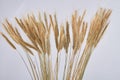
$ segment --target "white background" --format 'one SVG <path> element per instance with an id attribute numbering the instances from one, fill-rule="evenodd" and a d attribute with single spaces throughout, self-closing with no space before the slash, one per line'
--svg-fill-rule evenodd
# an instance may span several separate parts
<path id="1" fill-rule="evenodd" d="M 36 14 L 39 11 L 43 13 L 44 11 L 51 14 L 56 13 L 60 24 L 61 23 L 62 23 L 71 17 L 70 15 L 72 14 L 74 10 L 78 10 L 80 14 L 85 8 L 87 10 L 87 14 L 85 18 L 88 22 L 89 21 L 91 17 L 95 14 L 96 10 L 101 7 L 105 8 L 109 8 L 113 11 L 111 16 L 110 19 L 110 23 L 109 27 L 105 33 L 105 34 L 101 40 L 97 47 L 94 51 L 91 57 L 86 70 L 85 72 L 84 79 L 82 80 L 120 80 L 120 0 L 58 0 L 60 1 L 56 0 L 0 0 L 0 31 L 4 31 L 3 30 L 1 23 L 5 20 L 3 19 L 7 18 L 10 20 L 14 19 L 15 16 L 19 17 L 23 16 L 28 13 L 32 12 Z M 0 35 L 0 80 L 30 80 L 30 78 L 24 65 L 20 58 L 16 53 L 7 43 Z"/>

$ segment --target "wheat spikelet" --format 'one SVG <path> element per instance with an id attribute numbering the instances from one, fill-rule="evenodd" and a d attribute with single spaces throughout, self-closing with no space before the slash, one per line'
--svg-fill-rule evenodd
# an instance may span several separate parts
<path id="1" fill-rule="evenodd" d="M 11 46 L 13 49 L 17 49 L 16 48 L 10 40 L 2 33 L 0 33 L 5 39 Z"/>

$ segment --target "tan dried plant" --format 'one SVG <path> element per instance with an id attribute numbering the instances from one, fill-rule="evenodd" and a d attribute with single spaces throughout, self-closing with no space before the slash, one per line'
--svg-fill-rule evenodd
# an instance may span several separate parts
<path id="1" fill-rule="evenodd" d="M 66 21 L 65 25 L 63 24 L 59 27 L 56 14 L 47 16 L 45 12 L 42 20 L 40 13 L 37 20 L 33 14 L 27 16 L 26 18 L 19 19 L 15 17 L 15 19 L 18 25 L 24 33 L 29 40 L 28 42 L 24 37 L 23 37 L 18 29 L 18 27 L 13 27 L 13 26 L 7 19 L 3 24 L 3 26 L 9 35 L 11 39 L 8 39 L 7 35 L 6 35 L 2 32 L 0 33 L 4 38 L 11 46 L 14 50 L 16 50 L 22 59 L 31 77 L 31 80 L 59 80 L 59 75 L 63 75 L 63 80 L 82 80 L 87 64 L 94 49 L 97 45 L 104 33 L 109 24 L 108 20 L 110 15 L 112 11 L 110 9 L 106 9 L 100 8 L 96 13 L 90 23 L 90 27 L 89 27 L 87 22 L 84 21 L 84 16 L 85 18 L 86 11 L 83 12 L 82 16 L 78 16 L 77 10 L 72 16 L 72 22 L 70 22 Z M 65 53 L 65 58 L 64 63 L 65 61 L 63 72 L 62 74 L 59 74 L 60 66 L 60 56 L 62 50 L 65 50 L 64 55 Z M 55 65 L 53 65 L 52 59 L 51 58 L 52 51 L 51 50 L 52 47 L 56 47 L 57 53 L 56 61 Z M 25 54 L 27 58 L 27 62 L 26 60 L 22 55 L 18 49 L 18 44 L 25 52 Z M 52 30 L 54 34 L 54 35 L 55 45 L 55 46 L 50 45 L 52 44 L 52 43 L 50 39 Z M 38 61 L 36 63 L 34 60 L 37 52 L 38 57 Z M 82 52 L 81 48 L 84 47 Z M 85 43 L 85 46 L 83 46 L 83 43 Z M 56 68 L 54 69 L 53 70 L 53 66 Z M 70 30 L 71 28 L 72 32 Z"/>

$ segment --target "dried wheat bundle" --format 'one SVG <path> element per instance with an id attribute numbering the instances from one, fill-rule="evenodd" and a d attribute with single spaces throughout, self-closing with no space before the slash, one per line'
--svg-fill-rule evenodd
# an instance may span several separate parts
<path id="1" fill-rule="evenodd" d="M 20 28 L 24 33 L 29 40 L 30 41 L 26 41 L 21 34 L 17 27 L 13 27 L 13 25 L 7 20 L 2 24 L 9 35 L 11 39 L 8 39 L 7 35 L 6 35 L 3 33 L 2 32 L 0 33 L 11 46 L 11 47 L 17 51 L 18 51 L 18 49 L 17 45 L 22 46 L 20 47 L 24 50 L 29 64 L 28 65 L 26 61 L 24 58 L 19 51 L 18 53 L 22 59 L 30 75 L 32 80 L 58 80 L 59 75 L 60 61 L 60 55 L 62 50 L 65 50 L 64 55 L 65 53 L 65 61 L 63 73 L 63 78 L 61 79 L 66 80 L 82 80 L 85 70 L 86 67 L 93 50 L 97 45 L 104 33 L 109 24 L 108 19 L 112 11 L 110 9 L 106 9 L 100 8 L 96 13 L 90 23 L 90 27 L 88 27 L 88 23 L 84 21 L 84 17 L 86 12 L 85 10 L 81 16 L 78 15 L 77 11 L 72 15 L 71 22 L 66 21 L 65 25 L 61 24 L 59 27 L 57 19 L 56 14 L 47 16 L 45 12 L 42 20 L 40 13 L 37 19 L 36 18 L 33 14 L 31 15 L 29 15 L 25 18 L 20 19 L 16 18 L 15 19 L 17 23 Z M 55 47 L 55 49 L 58 51 L 54 54 L 57 54 L 55 65 L 52 64 L 51 55 L 52 54 L 51 47 Z M 54 34 L 54 36 L 55 46 L 52 46 L 51 44 L 50 37 L 52 31 Z M 33 59 L 35 55 L 34 51 L 35 52 L 36 52 L 38 56 L 38 63 L 35 63 L 35 61 Z M 83 46 L 83 41 L 85 44 L 85 46 Z M 81 48 L 84 47 L 82 52 Z M 54 70 L 53 67 L 53 66 L 55 66 Z M 13 44 L 13 42 L 15 43 L 17 44 Z M 70 30 L 71 27 L 71 32 Z"/>

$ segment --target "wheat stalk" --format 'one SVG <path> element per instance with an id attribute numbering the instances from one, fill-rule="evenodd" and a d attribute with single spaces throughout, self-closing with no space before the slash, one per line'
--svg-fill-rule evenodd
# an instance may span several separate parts
<path id="1" fill-rule="evenodd" d="M 99 42 L 109 24 L 108 20 L 110 15 L 112 11 L 110 9 L 106 9 L 100 8 L 96 13 L 92 20 L 91 21 L 89 30 L 88 27 L 89 27 L 88 24 L 84 19 L 86 12 L 87 11 L 84 11 L 82 16 L 79 16 L 77 10 L 72 16 L 72 21 L 71 23 L 67 21 L 66 21 L 65 25 L 63 24 L 59 27 L 56 15 L 49 15 L 49 18 L 45 12 L 44 15 L 43 20 L 40 14 L 39 14 L 37 20 L 33 14 L 29 15 L 28 14 L 26 18 L 19 19 L 15 17 L 15 19 L 18 25 L 24 33 L 29 40 L 31 42 L 26 41 L 22 36 L 20 32 L 17 27 L 13 27 L 13 25 L 6 19 L 3 25 L 4 28 L 11 38 L 10 40 L 4 33 L 0 32 L 0 33 L 4 38 L 11 46 L 12 48 L 18 52 L 24 63 L 30 75 L 32 80 L 58 80 L 60 67 L 60 55 L 62 50 L 65 50 L 65 63 L 63 73 L 63 80 L 82 80 L 88 62 L 93 51 Z M 56 62 L 55 67 L 55 71 L 53 70 L 53 66 L 51 56 L 52 53 L 51 48 L 52 48 L 50 39 L 51 31 L 53 31 L 57 52 Z M 21 54 L 17 49 L 19 44 L 21 47 L 25 52 L 25 54 L 29 63 L 27 64 L 27 63 Z M 38 62 L 35 62 L 32 57 L 34 57 L 36 56 L 34 52 L 35 51 L 36 51 L 38 56 Z M 83 51 L 82 53 L 81 49 L 83 42 L 85 42 L 85 46 Z M 70 27 L 72 30 L 72 35 L 70 35 Z M 14 41 L 17 44 L 13 44 Z M 51 28 L 52 26 L 52 30 Z M 88 30 L 88 34 L 87 32 Z"/>

